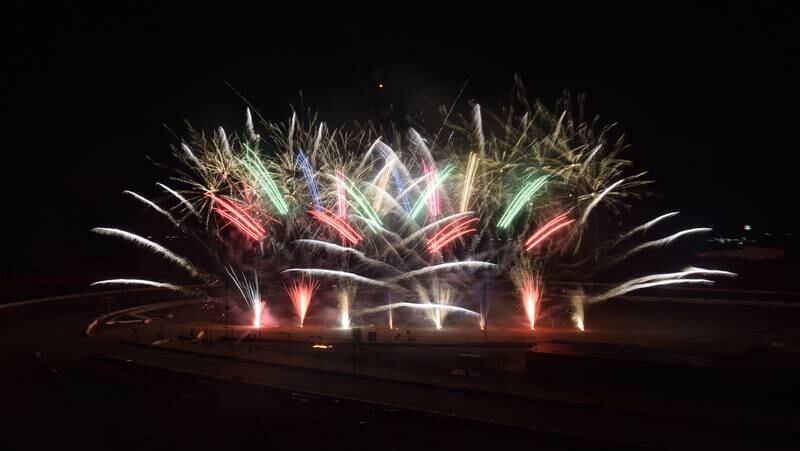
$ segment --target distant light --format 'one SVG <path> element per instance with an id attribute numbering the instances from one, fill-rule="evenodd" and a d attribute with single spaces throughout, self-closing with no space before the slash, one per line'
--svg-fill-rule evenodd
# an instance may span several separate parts
<path id="1" fill-rule="evenodd" d="M 378 88 L 384 88 L 384 85 L 381 83 L 379 83 L 378 86 Z"/>
<path id="2" fill-rule="evenodd" d="M 751 230 L 751 226 L 749 225 L 744 225 L 744 230 L 749 231 Z"/>
<path id="3" fill-rule="evenodd" d="M 334 346 L 330 345 L 320 344 L 315 344 L 311 347 L 317 349 L 330 349 Z"/>

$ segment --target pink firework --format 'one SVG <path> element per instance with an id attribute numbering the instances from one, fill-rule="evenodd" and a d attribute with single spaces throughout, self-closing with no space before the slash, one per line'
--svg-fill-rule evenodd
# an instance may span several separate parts
<path id="1" fill-rule="evenodd" d="M 452 221 L 428 240 L 427 245 L 429 252 L 433 253 L 437 252 L 457 239 L 462 236 L 476 231 L 475 227 L 470 229 L 470 225 L 480 220 L 479 218 L 469 217 L 462 217 Z"/>
<path id="2" fill-rule="evenodd" d="M 526 240 L 525 245 L 527 251 L 531 251 L 557 231 L 568 226 L 575 221 L 572 219 L 568 219 L 566 213 L 559 215 L 549 221 L 543 226 L 538 229 L 533 235 Z"/>
<path id="3" fill-rule="evenodd" d="M 285 287 L 295 309 L 295 312 L 299 320 L 299 327 L 303 327 L 305 316 L 312 300 L 313 293 L 315 292 L 319 285 L 315 280 L 302 277 L 298 280 L 292 281 L 290 285 Z"/>
<path id="4" fill-rule="evenodd" d="M 248 211 L 248 207 L 241 203 L 225 197 L 217 196 L 211 193 L 206 193 L 206 196 L 210 198 L 214 204 L 213 210 L 218 214 L 229 221 L 229 224 L 233 224 L 237 229 L 255 241 L 260 241 L 266 236 L 266 232 L 257 219 L 252 216 Z"/>
<path id="5" fill-rule="evenodd" d="M 521 300 L 530 324 L 530 329 L 535 330 L 536 319 L 537 319 L 539 313 L 542 295 L 542 285 L 540 279 L 530 274 L 525 274 L 523 277 L 519 288 L 521 296 Z"/>

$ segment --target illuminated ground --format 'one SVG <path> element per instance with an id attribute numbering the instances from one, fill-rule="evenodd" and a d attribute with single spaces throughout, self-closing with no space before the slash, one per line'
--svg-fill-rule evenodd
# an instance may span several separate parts
<path id="1" fill-rule="evenodd" d="M 398 314 L 393 332 L 381 324 L 362 328 L 363 345 L 352 345 L 352 331 L 320 326 L 335 319 L 335 311 L 312 307 L 305 328 L 299 329 L 287 318 L 281 327 L 264 327 L 255 339 L 243 338 L 252 328 L 226 325 L 224 304 L 194 304 L 106 316 L 103 321 L 138 321 L 135 315 L 151 318 L 150 322 L 102 325 L 87 339 L 80 336 L 93 319 L 113 310 L 165 300 L 161 294 L 120 296 L 111 304 L 95 298 L 2 311 L 2 354 L 13 363 L 4 374 L 4 387 L 19 387 L 7 395 L 9 411 L 18 412 L 16 425 L 67 422 L 59 428 L 68 436 L 97 441 L 97 450 L 124 443 L 123 449 L 147 449 L 147 437 L 170 436 L 177 444 L 188 432 L 184 427 L 171 431 L 163 425 L 182 414 L 200 426 L 205 421 L 223 425 L 228 432 L 201 429 L 188 443 L 223 443 L 238 422 L 244 431 L 232 441 L 238 445 L 284 445 L 313 425 L 315 437 L 331 439 L 341 433 L 363 437 L 366 442 L 349 448 L 373 448 L 380 435 L 402 435 L 391 442 L 396 449 L 419 449 L 424 444 L 465 448 L 486 446 L 483 436 L 502 447 L 535 446 L 548 449 L 583 447 L 619 449 L 622 443 L 673 448 L 720 445 L 745 448 L 770 443 L 780 445 L 797 424 L 791 396 L 774 396 L 782 387 L 746 387 L 734 398 L 725 390 L 699 393 L 672 381 L 657 380 L 634 386 L 595 382 L 589 374 L 579 384 L 557 371 L 555 380 L 525 373 L 524 353 L 532 342 L 554 339 L 630 343 L 694 352 L 731 354 L 766 343 L 791 349 L 797 342 L 798 308 L 613 301 L 587 311 L 587 332 L 576 331 L 556 312 L 542 320 L 537 331 L 526 330 L 513 306 L 496 302 L 492 312 L 498 316 L 485 335 L 470 321 L 454 317 L 438 332 L 420 316 Z M 112 417 L 93 415 L 90 422 L 71 422 L 66 406 L 85 399 L 100 411 L 115 412 Z M 475 377 L 457 371 L 459 353 L 480 355 L 486 359 L 486 369 Z M 433 441 L 399 431 L 433 425 L 442 434 Z M 11 434 L 11 449 L 19 449 L 27 436 Z M 125 426 L 108 429 L 114 417 L 124 418 Z M 68 375 L 77 371 L 89 372 L 88 381 Z M 247 394 L 251 383 L 269 390 Z M 48 367 L 57 368 L 60 376 L 48 376 Z M 369 330 L 378 333 L 374 343 L 368 341 Z M 62 406 L 48 411 L 53 398 Z M 498 423 L 516 426 L 510 429 L 488 425 Z M 45 354 L 41 360 L 32 356 L 35 350 Z M 467 426 L 463 417 L 480 420 Z M 352 404 L 348 399 L 379 404 Z M 290 318 L 276 308 L 274 316 Z M 232 309 L 230 323 L 240 314 Z M 313 447 L 309 441 L 295 448 Z M 243 417 L 230 412 L 252 412 Z M 414 412 L 436 413 L 428 417 Z"/>

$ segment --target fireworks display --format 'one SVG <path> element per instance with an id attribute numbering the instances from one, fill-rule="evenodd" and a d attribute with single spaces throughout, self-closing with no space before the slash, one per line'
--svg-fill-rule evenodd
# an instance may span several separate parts
<path id="1" fill-rule="evenodd" d="M 294 307 L 295 313 L 298 319 L 298 326 L 303 327 L 306 314 L 311 303 L 313 294 L 319 285 L 315 280 L 301 277 L 299 280 L 294 280 L 285 288 Z"/>
<path id="2" fill-rule="evenodd" d="M 399 319 L 392 313 L 402 309 L 426 317 L 436 329 L 444 329 L 450 315 L 476 319 L 475 325 L 486 329 L 495 285 L 515 286 L 520 300 L 500 299 L 496 302 L 520 302 L 530 329 L 534 330 L 543 305 L 567 311 L 575 327 L 584 331 L 585 308 L 635 290 L 665 285 L 713 283 L 710 276 L 734 276 L 729 272 L 690 267 L 675 273 L 638 275 L 603 292 L 584 292 L 582 286 L 591 284 L 602 270 L 710 229 L 694 227 L 645 242 L 642 238 L 678 212 L 666 213 L 624 233 L 608 229 L 645 194 L 645 172 L 631 172 L 631 161 L 620 158 L 625 142 L 608 138 L 612 127 L 596 128 L 596 121 L 585 122 L 570 98 L 558 103 L 556 112 L 525 98 L 519 84 L 512 107 L 491 114 L 475 103 L 467 115 L 449 114 L 431 130 L 361 125 L 332 130 L 313 116 L 305 119 L 293 113 L 288 123 L 262 123 L 263 132 L 257 133 L 248 109 L 244 133 L 231 136 L 222 129 L 208 135 L 191 129 L 188 138 L 173 149 L 174 164 L 164 164 L 171 185 L 156 183 L 171 203 L 153 201 L 131 191 L 124 192 L 169 221 L 198 250 L 207 251 L 208 260 L 197 264 L 151 240 L 117 228 L 95 228 L 93 232 L 121 238 L 154 252 L 201 280 L 206 292 L 222 289 L 238 294 L 252 313 L 249 323 L 260 328 L 265 304 L 260 289 L 283 285 L 301 328 L 316 291 L 318 303 L 333 302 L 338 310 L 337 324 L 345 329 L 369 316 L 387 318 L 391 328 Z M 138 279 L 110 279 L 95 284 L 143 285 L 179 290 L 179 284 Z M 577 286 L 572 296 L 553 298 L 544 290 L 551 280 L 567 281 Z"/>

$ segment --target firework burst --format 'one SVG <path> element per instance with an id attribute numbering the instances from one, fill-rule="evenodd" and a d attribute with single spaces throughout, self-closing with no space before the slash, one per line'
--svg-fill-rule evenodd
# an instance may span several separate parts
<path id="1" fill-rule="evenodd" d="M 405 130 L 374 124 L 332 129 L 312 115 L 291 114 L 288 121 L 255 123 L 248 109 L 242 135 L 218 129 L 209 134 L 189 128 L 187 138 L 173 149 L 175 164 L 160 165 L 170 170 L 169 184 L 156 184 L 172 206 L 130 191 L 123 192 L 167 220 L 198 249 L 207 251 L 206 271 L 154 241 L 119 229 L 95 228 L 96 233 L 121 238 L 149 250 L 204 281 L 206 292 L 222 284 L 238 291 L 253 313 L 253 324 L 259 326 L 264 305 L 257 286 L 280 283 L 280 274 L 299 274 L 300 278 L 285 285 L 301 327 L 319 283 L 334 284 L 341 327 L 348 327 L 356 315 L 387 311 L 392 328 L 394 308 L 410 308 L 422 311 L 438 330 L 451 312 L 478 316 L 481 329 L 487 326 L 491 296 L 488 291 L 496 279 L 513 281 L 532 330 L 540 313 L 545 280 L 567 280 L 586 286 L 611 266 L 639 253 L 652 252 L 710 228 L 691 228 L 644 242 L 644 236 L 678 214 L 669 212 L 623 233 L 609 232 L 608 225 L 645 195 L 646 172 L 632 172 L 632 162 L 621 157 L 627 146 L 622 139 L 609 139 L 612 129 L 584 119 L 582 101 L 566 97 L 553 108 L 528 100 L 521 84 L 517 83 L 512 104 L 494 113 L 474 103 L 462 115 L 454 103 L 430 132 L 421 126 Z M 733 273 L 691 267 L 681 272 L 638 276 L 602 292 L 576 294 L 559 308 L 568 309 L 576 328 L 584 329 L 584 308 L 636 290 L 672 284 L 705 284 Z M 180 289 L 178 285 L 135 279 L 109 279 L 96 285 L 125 284 Z M 458 305 L 473 288 L 480 307 L 477 313 Z M 353 309 L 357 291 L 361 310 Z"/>

